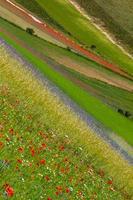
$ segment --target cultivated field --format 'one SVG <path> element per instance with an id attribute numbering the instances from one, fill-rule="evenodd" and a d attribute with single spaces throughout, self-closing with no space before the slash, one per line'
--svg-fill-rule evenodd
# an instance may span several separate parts
<path id="1" fill-rule="evenodd" d="M 46 77 L 50 80 L 56 85 L 82 108 L 88 113 L 92 115 L 93 116 L 106 127 L 110 129 L 114 132 L 119 135 L 123 138 L 131 145 L 133 145 L 132 141 L 132 137 L 133 125 L 131 121 L 112 110 L 111 108 L 106 105 L 105 105 L 98 99 L 94 97 L 69 80 L 62 76 L 59 72 L 54 70 L 41 59 L 34 55 L 34 54 L 18 44 L 13 40 L 6 35 L 2 33 L 0 33 L 1 36 L 11 45 L 27 60 L 32 64 Z M 113 123 L 117 121 L 120 123 Z M 109 120 L 112 119 L 114 120 Z M 127 134 L 124 133 L 126 132 Z"/>
<path id="2" fill-rule="evenodd" d="M 52 46 L 44 41 L 39 41 L 39 39 L 32 36 L 30 36 L 23 31 L 15 27 L 13 27 L 9 24 L 1 20 L 2 27 L 7 27 L 8 33 L 7 35 L 0 33 L 1 36 L 10 44 L 23 56 L 39 70 L 45 76 L 52 81 L 56 85 L 82 108 L 97 119 L 101 123 L 106 127 L 117 134 L 123 138 L 131 145 L 133 145 L 132 141 L 132 137 L 133 127 L 132 122 L 109 107 L 91 95 L 85 90 L 78 85 L 67 77 L 62 76 L 62 74 L 54 68 L 48 63 L 46 65 L 46 59 L 47 58 L 43 59 L 37 55 L 39 54 L 34 54 L 34 51 L 30 51 L 26 47 L 22 45 L 22 42 L 18 42 L 14 37 L 15 36 L 10 37 L 9 32 L 10 31 L 20 38 L 23 41 L 27 41 L 27 43 L 31 45 L 32 49 L 40 49 L 40 53 L 44 48 L 44 54 L 48 55 L 48 47 L 50 52 L 55 51 L 56 47 L 56 54 L 59 50 L 59 54 L 68 55 L 72 55 L 76 59 L 80 59 L 81 58 L 73 54 L 55 46 Z M 121 90 L 117 91 L 114 87 L 112 92 L 114 96 L 115 105 L 122 105 L 122 108 L 128 109 L 132 114 L 132 93 L 126 93 L 128 98 L 127 102 L 121 100 L 122 96 L 125 95 L 124 90 L 121 94 Z M 97 83 L 97 91 L 99 91 L 99 83 Z M 102 95 L 104 95 L 103 89 L 101 89 Z M 117 94 L 120 94 L 120 96 L 117 100 Z M 96 66 L 98 65 L 93 64 L 92 67 Z M 95 87 L 97 82 L 94 82 Z M 114 124 L 114 121 L 119 122 Z M 39 44 L 43 44 L 40 47 Z M 46 46 L 46 50 L 44 47 L 42 46 Z M 111 92 L 110 94 L 111 98 L 112 98 Z M 109 96 L 107 93 L 107 99 Z M 109 119 L 115 119 L 113 121 Z M 110 91 L 109 88 L 106 90 Z"/>
<path id="3" fill-rule="evenodd" d="M 132 9 L 133 11 L 133 5 L 132 0 L 126 0 L 128 1 L 122 0 L 117 0 L 119 1 L 113 0 L 108 1 L 100 0 L 76 0 L 87 12 L 89 16 L 92 16 L 96 18 L 95 21 L 99 24 L 104 28 L 108 29 L 116 38 L 127 46 L 133 54 L 132 45 L 133 47 L 133 28 L 132 30 L 133 24 L 133 14 Z"/>
<path id="4" fill-rule="evenodd" d="M 94 133 L 73 113 L 64 105 L 62 104 L 58 98 L 50 92 L 48 88 L 39 81 L 36 78 L 29 70 L 26 63 L 8 46 L 1 40 L 0 55 L 0 141 L 0 199 L 6 199 L 12 197 L 12 199 L 20 199 L 24 200 L 31 199 L 42 199 L 46 200 L 61 199 L 93 199 L 105 200 L 111 199 L 124 200 L 132 198 L 133 172 L 132 166 L 128 165 L 115 151 Z M 28 58 L 35 59 L 28 53 Z M 22 49 L 24 54 L 27 50 Z M 16 43 L 15 47 L 19 47 Z M 39 61 L 40 67 L 41 62 Z"/>
<path id="5" fill-rule="evenodd" d="M 37 1 L 37 2 L 40 7 L 45 10 L 48 14 L 52 18 L 66 30 L 73 38 L 87 48 L 91 48 L 91 45 L 95 45 L 96 47 L 94 51 L 98 54 L 99 54 L 104 58 L 114 63 L 119 65 L 120 67 L 126 71 L 131 74 L 133 74 L 132 65 L 132 60 L 120 50 L 117 46 L 113 44 L 97 29 L 92 25 L 90 21 L 89 21 L 84 17 L 72 6 L 68 0 L 61 1 L 59 0 L 48 1 L 44 0 Z M 25 4 L 23 0 L 17 0 L 16 2 L 20 3 L 25 6 Z M 32 5 L 32 7 L 36 7 L 34 6 L 35 0 L 31 3 L 30 1 L 30 5 Z M 34 9 L 34 13 L 39 14 Z M 65 12 L 65 16 L 64 18 L 64 14 Z"/>
<path id="6" fill-rule="evenodd" d="M 94 26 L 93 21 L 90 20 L 71 3 L 70 0 L 34 0 L 30 1 L 20 0 L 0 0 L 0 200 L 12 199 L 13 200 L 63 200 L 133 200 L 133 76 L 133 60 L 126 54 L 120 48 L 105 37 L 102 31 Z M 119 39 L 122 39 L 128 45 L 131 40 L 132 24 L 130 19 L 126 25 L 124 20 L 132 15 L 132 13 L 121 15 L 124 9 L 131 10 L 130 1 L 119 0 L 116 2 L 113 0 L 108 1 L 100 0 L 94 0 L 90 7 L 86 4 L 87 0 L 75 0 L 81 5 L 86 6 L 87 13 L 91 9 L 90 15 L 99 15 L 102 9 L 100 24 L 103 17 L 107 16 L 105 23 Z M 123 6 L 116 12 L 121 2 L 123 2 Z M 110 18 L 115 19 L 108 25 Z M 127 42 L 125 39 L 129 34 Z M 16 5 L 16 2 L 21 4 Z M 116 25 L 118 29 L 115 30 Z"/>

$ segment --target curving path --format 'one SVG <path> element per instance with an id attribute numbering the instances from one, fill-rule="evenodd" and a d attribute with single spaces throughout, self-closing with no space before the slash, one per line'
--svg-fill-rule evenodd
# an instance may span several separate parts
<path id="1" fill-rule="evenodd" d="M 66 36 L 62 33 L 56 30 L 44 22 L 40 20 L 24 9 L 13 3 L 12 1 L 8 0 L 1 0 L 0 3 L 2 6 L 11 11 L 26 21 L 35 26 L 39 29 L 47 33 L 54 38 L 59 41 L 68 46 L 77 52 L 98 63 L 114 72 L 119 74 L 128 78 L 131 78 L 127 73 L 118 67 L 118 66 L 107 61 L 93 53 L 88 50 L 85 49 L 78 44 L 74 41 Z"/>

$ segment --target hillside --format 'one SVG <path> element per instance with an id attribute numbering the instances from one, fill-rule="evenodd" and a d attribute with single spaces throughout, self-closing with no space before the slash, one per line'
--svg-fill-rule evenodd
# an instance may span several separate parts
<path id="1" fill-rule="evenodd" d="M 32 66 L 26 62 L 10 47 L 2 40 L 0 42 L 0 98 L 0 119 L 1 123 L 0 146 L 1 159 L 0 166 L 1 173 L 0 186 L 0 199 L 7 198 L 26 200 L 29 199 L 45 199 L 49 200 L 65 198 L 70 199 L 82 199 L 88 197 L 92 198 L 96 196 L 105 200 L 109 198 L 116 200 L 131 199 L 132 175 L 132 167 L 126 163 L 123 159 L 102 140 L 98 137 L 67 107 L 50 91 L 47 82 L 43 84 L 38 80 L 36 75 L 30 70 Z M 121 191 L 120 189 L 123 185 L 123 177 L 127 187 Z M 107 159 L 107 151 L 109 159 Z"/>
<path id="2" fill-rule="evenodd" d="M 48 0 L 0 0 L 0 200 L 108 200 L 133 200 L 133 87 L 133 60 L 130 55 L 119 46 L 118 39 L 114 42 L 93 22 L 94 18 L 101 27 L 101 19 L 97 19 L 87 14 L 89 10 L 87 2 L 92 1 Z M 130 20 L 125 24 L 125 15 L 121 16 L 125 9 L 130 10 L 127 0 L 116 15 L 116 10 L 123 0 L 113 1 L 94 0 L 95 6 L 91 5 L 95 11 L 100 9 L 97 4 L 102 6 L 108 13 L 107 21 L 117 17 L 117 21 L 111 23 L 112 30 L 117 25 L 122 37 L 123 30 L 131 36 L 132 29 Z M 81 4 L 86 5 L 86 11 L 81 8 Z M 116 6 L 110 15 L 109 15 L 115 4 Z M 127 17 L 133 17 L 130 12 Z M 121 25 L 126 29 L 120 30 Z M 116 34 L 111 31 L 111 35 Z"/>
<path id="3" fill-rule="evenodd" d="M 119 1 L 113 0 L 76 0 L 77 4 L 78 2 L 80 6 L 83 7 L 90 17 L 91 16 L 92 16 L 96 18 L 94 21 L 98 24 L 100 24 L 115 36 L 117 40 L 129 47 L 131 53 L 133 53 L 133 11 L 132 13 L 133 8 L 133 4 L 132 0 L 126 0 L 128 1 L 122 0 L 117 0 Z"/>
<path id="4" fill-rule="evenodd" d="M 38 15 L 39 11 L 41 13 L 40 7 L 46 11 L 48 15 L 64 28 L 65 32 L 69 32 L 69 37 L 73 38 L 76 42 L 80 43 L 84 47 L 96 53 L 96 55 L 99 55 L 108 60 L 109 62 L 114 63 L 124 70 L 125 71 L 130 74 L 133 74 L 132 62 L 131 58 L 130 58 L 121 51 L 117 46 L 113 44 L 94 26 L 93 26 L 91 22 L 84 17 L 70 4 L 69 0 L 64 0 L 63 2 L 59 0 L 47 1 L 48 0 L 33 1 L 26 4 L 25 1 L 21 0 L 16 0 L 17 3 L 19 3 L 28 9 L 41 18 L 45 20 L 42 16 Z M 39 6 L 38 8 L 38 12 L 35 8 L 35 3 L 37 2 Z M 91 48 L 92 44 L 96 46 L 96 48 L 92 50 Z M 65 16 L 64 18 L 64 14 L 65 12 Z M 33 8 L 35 9 L 30 9 Z"/>

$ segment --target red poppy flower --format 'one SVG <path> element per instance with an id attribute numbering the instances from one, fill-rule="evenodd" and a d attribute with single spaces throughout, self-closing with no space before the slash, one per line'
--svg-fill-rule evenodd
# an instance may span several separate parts
<path id="1" fill-rule="evenodd" d="M 23 147 L 19 147 L 18 150 L 21 154 L 24 150 L 24 148 Z"/>
<path id="2" fill-rule="evenodd" d="M 54 193 L 58 196 L 60 193 L 61 192 L 57 191 Z"/>
<path id="3" fill-rule="evenodd" d="M 62 187 L 61 186 L 57 186 L 56 188 L 58 191 L 62 191 Z"/>
<path id="4" fill-rule="evenodd" d="M 49 176 L 45 176 L 46 181 L 49 181 L 50 180 Z"/>
<path id="5" fill-rule="evenodd" d="M 45 149 L 47 145 L 44 143 L 42 145 L 43 149 Z"/>
<path id="6" fill-rule="evenodd" d="M 5 189 L 6 193 L 8 197 L 12 197 L 14 194 L 14 189 L 9 185 L 7 185 Z"/>
<path id="7" fill-rule="evenodd" d="M 12 134 L 14 133 L 14 129 L 12 127 L 10 130 L 9 128 L 9 133 Z"/>
<path id="8" fill-rule="evenodd" d="M 35 152 L 34 148 L 31 148 L 30 151 L 32 156 L 35 156 Z"/>
<path id="9" fill-rule="evenodd" d="M 18 163 L 22 164 L 22 160 L 20 159 L 17 160 Z"/>
<path id="10" fill-rule="evenodd" d="M 48 197 L 47 200 L 52 200 L 52 198 Z"/>
<path id="11" fill-rule="evenodd" d="M 62 144 L 59 148 L 60 151 L 64 151 L 65 148 Z"/>
<path id="12" fill-rule="evenodd" d="M 107 183 L 108 185 L 112 185 L 113 183 L 113 181 L 112 180 L 108 180 Z"/>
<path id="13" fill-rule="evenodd" d="M 44 160 L 43 158 L 41 161 L 40 159 L 40 164 L 45 164 L 46 162 L 45 158 Z"/>
<path id="14" fill-rule="evenodd" d="M 70 193 L 70 189 L 68 187 L 66 190 L 66 193 Z"/>

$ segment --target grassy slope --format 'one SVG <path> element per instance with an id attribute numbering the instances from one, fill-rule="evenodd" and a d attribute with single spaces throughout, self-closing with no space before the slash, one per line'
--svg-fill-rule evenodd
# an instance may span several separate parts
<path id="1" fill-rule="evenodd" d="M 8 31 L 8 32 L 13 34 L 22 41 L 29 45 L 31 47 L 36 50 L 42 54 L 46 55 L 55 59 L 58 61 L 59 60 L 55 58 L 58 57 L 64 59 L 71 58 L 73 62 L 78 63 L 81 65 L 85 63 L 88 67 L 95 68 L 99 70 L 104 72 L 104 73 L 117 78 L 118 79 L 123 78 L 117 75 L 116 75 L 110 71 L 105 69 L 99 65 L 95 64 L 95 63 L 75 54 L 64 49 L 49 43 L 36 37 L 33 37 L 28 34 L 24 31 L 11 24 L 4 20 L 0 18 L 1 27 Z M 132 110 L 133 104 L 132 102 L 133 96 L 132 94 L 128 92 L 115 87 L 110 86 L 99 81 L 93 80 L 89 80 L 85 78 L 77 73 L 76 72 L 76 77 L 90 85 L 99 92 L 102 94 L 98 96 L 103 100 L 106 101 L 117 108 L 121 108 L 125 110 L 127 110 L 132 113 L 133 112 Z M 71 73 L 73 77 L 74 75 L 75 77 L 75 73 Z M 70 73 L 70 70 L 66 70 L 69 71 Z M 122 97 L 125 96 L 125 98 Z"/>
<path id="2" fill-rule="evenodd" d="M 54 83 L 69 96 L 86 111 L 91 114 L 99 121 L 105 125 L 107 127 L 111 129 L 116 133 L 122 137 L 131 145 L 133 145 L 132 135 L 133 129 L 133 124 L 125 118 L 121 116 L 97 99 L 81 89 L 75 85 L 70 81 L 60 75 L 58 72 L 54 71 L 40 59 L 39 59 L 34 56 L 28 51 L 17 44 L 11 39 L 7 36 L 2 33 L 0 33 L 1 36 L 11 45 L 26 59 L 42 72 L 49 79 Z"/>
<path id="3" fill-rule="evenodd" d="M 31 1 L 16 0 L 16 2 L 21 4 L 27 9 L 34 13 L 36 13 L 36 15 L 44 20 L 48 23 L 55 27 L 55 28 L 59 29 L 64 32 L 66 32 L 65 29 L 52 18 L 49 16 L 45 9 L 41 9 L 43 8 L 35 1 L 34 0 L 34 4 L 31 4 Z"/>
<path id="4" fill-rule="evenodd" d="M 79 191 L 86 197 L 93 197 L 94 191 L 99 200 L 106 199 L 122 200 L 131 197 L 131 196 L 123 195 L 126 190 L 130 195 L 132 195 L 132 167 L 127 164 L 121 158 L 102 141 L 89 131 L 90 130 L 56 98 L 50 93 L 46 87 L 41 85 L 30 72 L 26 70 L 17 62 L 7 55 L 7 53 L 0 48 L 0 75 L 0 91 L 1 111 L 0 119 L 2 124 L 1 135 L 1 145 L 2 151 L 0 151 L 2 166 L 0 184 L 0 197 L 4 198 L 5 183 L 8 183 L 13 189 L 15 193 L 12 199 L 26 200 L 28 198 L 35 199 L 48 199 L 48 197 L 54 199 L 61 199 L 62 197 L 69 199 L 82 199 L 82 196 Z M 107 182 L 113 177 L 113 183 Z M 109 178 L 105 173 L 104 177 L 105 170 L 111 177 Z M 118 189 L 125 185 L 121 192 Z M 65 191 L 69 188 L 69 192 Z"/>
<path id="5" fill-rule="evenodd" d="M 87 20 L 83 17 L 81 15 L 73 6 L 69 4 L 68 0 L 60 1 L 62 0 L 55 0 L 51 1 L 43 0 L 39 0 L 35 2 L 38 2 L 41 6 L 41 7 L 45 9 L 51 18 L 52 18 L 60 24 L 69 32 L 79 41 L 84 44 L 89 46 L 93 44 L 97 45 L 97 53 L 99 53 L 104 57 L 109 60 L 119 65 L 125 70 L 131 74 L 133 74 L 133 70 L 132 65 L 133 64 L 132 60 L 122 53 L 122 51 L 105 38 L 105 36 L 98 30 Z M 64 14 L 65 12 L 65 17 L 63 16 Z M 34 4 L 34 1 L 31 3 Z"/>
<path id="6" fill-rule="evenodd" d="M 132 0 L 126 0 L 128 1 L 122 0 L 117 0 L 119 1 L 113 0 L 108 1 L 100 0 L 75 0 L 88 12 L 89 16 L 91 15 L 101 20 L 110 32 L 114 34 L 116 38 L 123 42 L 126 46 L 127 44 L 131 52 L 133 52 L 132 45 L 133 47 L 133 36 L 132 38 L 133 32 L 133 28 L 132 30 L 133 24 L 133 11 L 132 13 L 133 8 L 133 4 Z"/>

